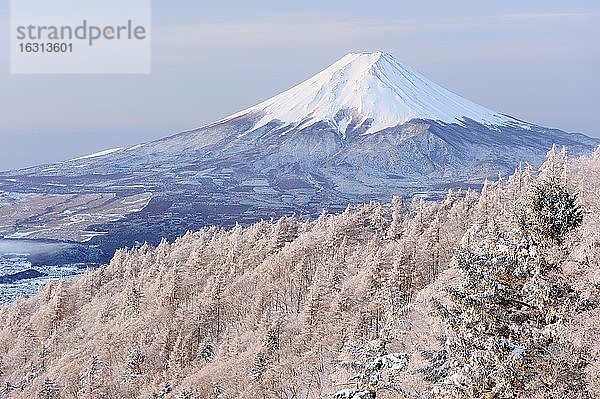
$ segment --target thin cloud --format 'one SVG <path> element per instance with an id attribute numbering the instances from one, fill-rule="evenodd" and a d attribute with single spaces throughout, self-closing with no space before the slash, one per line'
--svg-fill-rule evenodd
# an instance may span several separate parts
<path id="1" fill-rule="evenodd" d="M 154 29 L 154 41 L 159 44 L 190 47 L 200 45 L 235 45 L 254 46 L 289 43 L 331 42 L 346 41 L 353 38 L 386 34 L 400 34 L 409 35 L 414 34 L 446 32 L 450 33 L 487 32 L 500 28 L 506 33 L 508 23 L 513 29 L 528 28 L 539 25 L 556 27 L 556 24 L 568 24 L 578 28 L 583 26 L 594 27 L 600 22 L 600 14 L 566 13 L 535 13 L 529 14 L 488 15 L 472 17 L 426 18 L 416 18 L 394 20 L 378 19 L 367 19 L 355 20 L 349 19 L 335 20 L 295 15 L 274 21 L 222 23 L 203 23 L 179 26 L 159 26 Z"/>

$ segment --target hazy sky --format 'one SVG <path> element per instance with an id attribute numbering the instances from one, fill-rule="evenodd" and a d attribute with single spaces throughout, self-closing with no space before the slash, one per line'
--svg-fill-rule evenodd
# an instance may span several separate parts
<path id="1" fill-rule="evenodd" d="M 435 1 L 338 0 L 268 1 L 243 1 L 153 0 L 152 53 L 152 73 L 148 75 L 11 75 L 9 57 L 9 8 L 6 0 L 0 6 L 0 84 L 0 170 L 67 159 L 104 149 L 148 141 L 205 124 L 255 104 L 308 78 L 351 51 L 387 51 L 438 83 L 467 98 L 490 108 L 537 124 L 600 136 L 600 2 L 571 0 Z"/>

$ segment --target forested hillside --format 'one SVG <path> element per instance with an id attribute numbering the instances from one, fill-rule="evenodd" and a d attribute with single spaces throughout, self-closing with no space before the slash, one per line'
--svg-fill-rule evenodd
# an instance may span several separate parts
<path id="1" fill-rule="evenodd" d="M 24 298 L 0 310 L 0 398 L 321 398 L 462 397 L 509 398 L 591 398 L 600 396 L 600 149 L 590 157 L 568 160 L 565 153 L 552 151 L 540 172 L 524 166 L 508 179 L 485 185 L 481 193 L 472 191 L 450 192 L 441 203 L 416 199 L 408 203 L 396 197 L 388 204 L 370 203 L 350 207 L 340 214 L 324 214 L 310 222 L 293 216 L 228 230 L 214 227 L 188 233 L 174 242 L 117 251 L 110 264 L 70 281 L 52 281 L 34 298 Z"/>

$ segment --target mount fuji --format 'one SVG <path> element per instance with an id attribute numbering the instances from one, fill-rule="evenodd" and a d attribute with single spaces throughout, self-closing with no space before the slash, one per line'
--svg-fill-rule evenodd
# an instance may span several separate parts
<path id="1" fill-rule="evenodd" d="M 530 125 L 494 112 L 460 97 L 429 80 L 414 70 L 400 63 L 390 55 L 379 52 L 374 53 L 348 54 L 325 70 L 297 86 L 262 103 L 217 122 L 217 124 L 249 114 L 261 114 L 261 118 L 251 129 L 260 128 L 273 121 L 279 121 L 294 128 L 308 127 L 318 122 L 329 122 L 344 138 L 349 125 L 364 127 L 363 134 L 375 133 L 379 131 L 401 125 L 414 119 L 433 120 L 448 123 L 464 123 L 466 118 L 488 126 L 499 125 L 513 125 L 526 127 Z"/>
<path id="2" fill-rule="evenodd" d="M 12 237 L 66 239 L 97 244 L 109 255 L 114 248 L 142 241 L 156 242 L 162 236 L 173 238 L 188 230 L 214 224 L 230 225 L 236 222 L 246 223 L 287 213 L 316 214 L 323 209 L 342 210 L 347 204 L 372 200 L 389 201 L 392 195 L 410 197 L 416 194 L 438 196 L 451 187 L 468 187 L 480 185 L 485 178 L 511 173 L 520 163 L 540 164 L 553 144 L 567 146 L 572 154 L 588 153 L 600 142 L 596 139 L 539 126 L 485 108 L 444 89 L 384 52 L 349 54 L 308 80 L 264 102 L 206 126 L 159 140 L 126 148 L 118 148 L 58 163 L 0 173 L 0 233 Z"/>

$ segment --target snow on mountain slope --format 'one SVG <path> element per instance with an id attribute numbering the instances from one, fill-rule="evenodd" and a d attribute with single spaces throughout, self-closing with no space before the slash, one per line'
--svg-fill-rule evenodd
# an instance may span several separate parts
<path id="1" fill-rule="evenodd" d="M 255 113 L 262 116 L 252 129 L 257 129 L 266 125 L 272 121 L 279 121 L 295 127 L 306 127 L 318 122 L 326 121 L 334 125 L 344 137 L 349 124 L 353 122 L 359 125 L 366 122 L 368 125 L 365 134 L 400 125 L 413 119 L 426 119 L 449 123 L 462 124 L 467 118 L 487 126 L 508 125 L 529 128 L 529 124 L 495 112 L 465 99 L 436 84 L 414 70 L 397 61 L 393 56 L 380 52 L 370 53 L 350 53 L 320 73 L 300 84 L 264 102 L 235 114 L 216 123 L 219 123 L 245 115 Z"/>
<path id="2" fill-rule="evenodd" d="M 105 150 L 98 152 L 92 154 L 86 155 L 69 160 L 71 161 L 75 161 L 93 158 L 100 157 L 122 150 L 122 147 L 117 147 L 119 148 L 114 148 Z"/>

